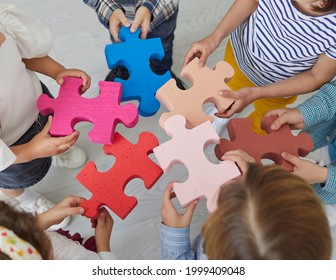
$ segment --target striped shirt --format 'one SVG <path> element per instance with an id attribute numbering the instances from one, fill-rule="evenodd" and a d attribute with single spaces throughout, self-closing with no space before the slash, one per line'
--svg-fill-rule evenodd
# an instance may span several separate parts
<path id="1" fill-rule="evenodd" d="M 315 64 L 320 54 L 325 54 L 332 59 L 336 59 L 336 13 L 320 16 L 309 16 L 301 13 L 294 7 L 291 0 L 259 0 L 259 4 L 257 10 L 240 26 L 231 34 L 231 41 L 237 62 L 240 68 L 247 77 L 257 86 L 261 86 L 279 81 L 290 77 L 312 68 Z"/>
<path id="2" fill-rule="evenodd" d="M 109 20 L 113 12 L 117 9 L 121 9 L 124 11 L 125 15 L 130 21 L 134 20 L 135 13 L 137 9 L 141 6 L 147 7 L 150 11 L 152 15 L 150 30 L 153 30 L 163 22 L 168 19 L 173 15 L 174 15 L 178 8 L 178 0 L 113 0 L 83 0 L 84 3 L 96 10 L 98 17 L 100 21 L 104 26 L 108 28 Z"/>

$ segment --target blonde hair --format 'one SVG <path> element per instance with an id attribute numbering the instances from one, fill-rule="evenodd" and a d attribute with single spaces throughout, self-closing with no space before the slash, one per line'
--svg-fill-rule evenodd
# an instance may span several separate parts
<path id="1" fill-rule="evenodd" d="M 249 168 L 245 178 L 223 186 L 219 194 L 217 210 L 208 218 L 203 226 L 202 233 L 204 240 L 204 250 L 209 259 L 322 259 L 330 259 L 332 244 L 329 225 L 321 203 L 309 185 L 301 178 L 277 166 L 258 166 L 254 164 L 249 166 Z"/>

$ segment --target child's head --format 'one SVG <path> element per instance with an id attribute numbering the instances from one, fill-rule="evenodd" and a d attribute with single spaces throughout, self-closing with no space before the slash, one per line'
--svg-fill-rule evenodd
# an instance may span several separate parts
<path id="1" fill-rule="evenodd" d="M 37 250 L 42 259 L 50 259 L 52 256 L 52 250 L 50 241 L 44 231 L 38 227 L 37 220 L 33 215 L 15 210 L 15 209 L 4 202 L 0 200 L 0 260 L 18 259 L 29 258 L 29 255 L 35 256 L 33 249 Z"/>
<path id="2" fill-rule="evenodd" d="M 223 186 L 219 194 L 217 210 L 211 214 L 203 226 L 202 233 L 204 240 L 204 250 L 209 259 L 330 259 L 332 246 L 329 225 L 321 203 L 309 185 L 301 178 L 277 166 L 258 166 L 251 163 L 245 177 Z"/>

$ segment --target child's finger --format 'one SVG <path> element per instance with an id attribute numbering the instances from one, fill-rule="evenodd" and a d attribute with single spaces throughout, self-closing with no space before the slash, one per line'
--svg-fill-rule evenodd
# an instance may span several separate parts
<path id="1" fill-rule="evenodd" d="M 283 159 L 291 163 L 295 166 L 299 166 L 301 162 L 301 159 L 298 157 L 291 154 L 287 152 L 282 152 L 281 155 Z"/>
<path id="2" fill-rule="evenodd" d="M 277 130 L 283 125 L 287 123 L 288 123 L 289 119 L 288 121 L 288 115 L 286 114 L 284 114 L 280 116 L 271 124 L 271 129 L 273 130 Z"/>
<path id="3" fill-rule="evenodd" d="M 186 212 L 185 211 L 185 215 L 186 217 L 191 218 L 197 205 L 199 201 L 200 200 L 196 200 L 192 202 L 188 205 Z"/>

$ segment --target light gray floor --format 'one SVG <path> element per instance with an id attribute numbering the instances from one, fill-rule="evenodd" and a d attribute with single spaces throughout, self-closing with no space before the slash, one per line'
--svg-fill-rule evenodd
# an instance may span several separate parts
<path id="1" fill-rule="evenodd" d="M 92 77 L 92 86 L 84 96 L 90 97 L 98 95 L 98 82 L 104 79 L 108 71 L 104 54 L 104 46 L 110 43 L 108 32 L 98 21 L 95 12 L 80 0 L 12 0 L 3 2 L 9 2 L 47 22 L 52 30 L 54 37 L 54 48 L 51 56 L 68 68 L 80 68 L 87 72 Z M 124 220 L 113 214 L 115 223 L 111 243 L 112 249 L 119 259 L 159 259 L 159 237 L 160 213 L 162 192 L 169 181 L 183 180 L 187 177 L 184 167 L 176 166 L 172 171 L 162 177 L 151 190 L 145 190 L 141 180 L 133 180 L 126 188 L 125 193 L 137 197 L 138 205 L 130 215 Z M 196 0 L 181 0 L 180 9 L 175 37 L 173 70 L 176 74 L 180 73 L 184 56 L 192 43 L 209 34 L 219 22 L 233 1 L 211 0 L 211 6 L 208 1 Z M 68 195 L 77 195 L 89 198 L 90 194 L 75 178 L 80 169 L 74 170 L 68 170 L 60 168 L 52 168 L 42 182 L 32 188 L 44 195 L 54 203 L 58 202 Z M 106 171 L 113 165 L 114 157 L 104 155 L 101 145 L 93 144 L 86 138 L 92 124 L 82 123 L 75 127 L 82 133 L 77 145 L 87 150 L 88 159 L 95 162 L 99 171 Z M 149 131 L 155 134 L 161 143 L 170 138 L 160 129 L 157 122 L 161 111 L 151 118 L 140 118 L 138 124 L 133 129 L 127 129 L 122 125 L 118 125 L 118 129 L 126 138 L 135 143 L 140 132 Z M 74 217 L 70 225 L 66 228 L 72 233 L 79 232 L 84 237 L 88 237 L 93 234 L 89 220 L 83 217 Z M 204 201 L 197 206 L 192 223 L 192 237 L 197 235 L 207 214 Z M 208 60 L 208 66 L 213 68 L 217 61 L 223 59 L 225 43 L 225 41 Z M 59 87 L 52 79 L 41 77 L 52 93 L 57 96 Z M 251 110 L 248 108 L 242 115 L 246 114 Z M 297 102 L 301 102 L 304 98 L 300 98 Z"/>

